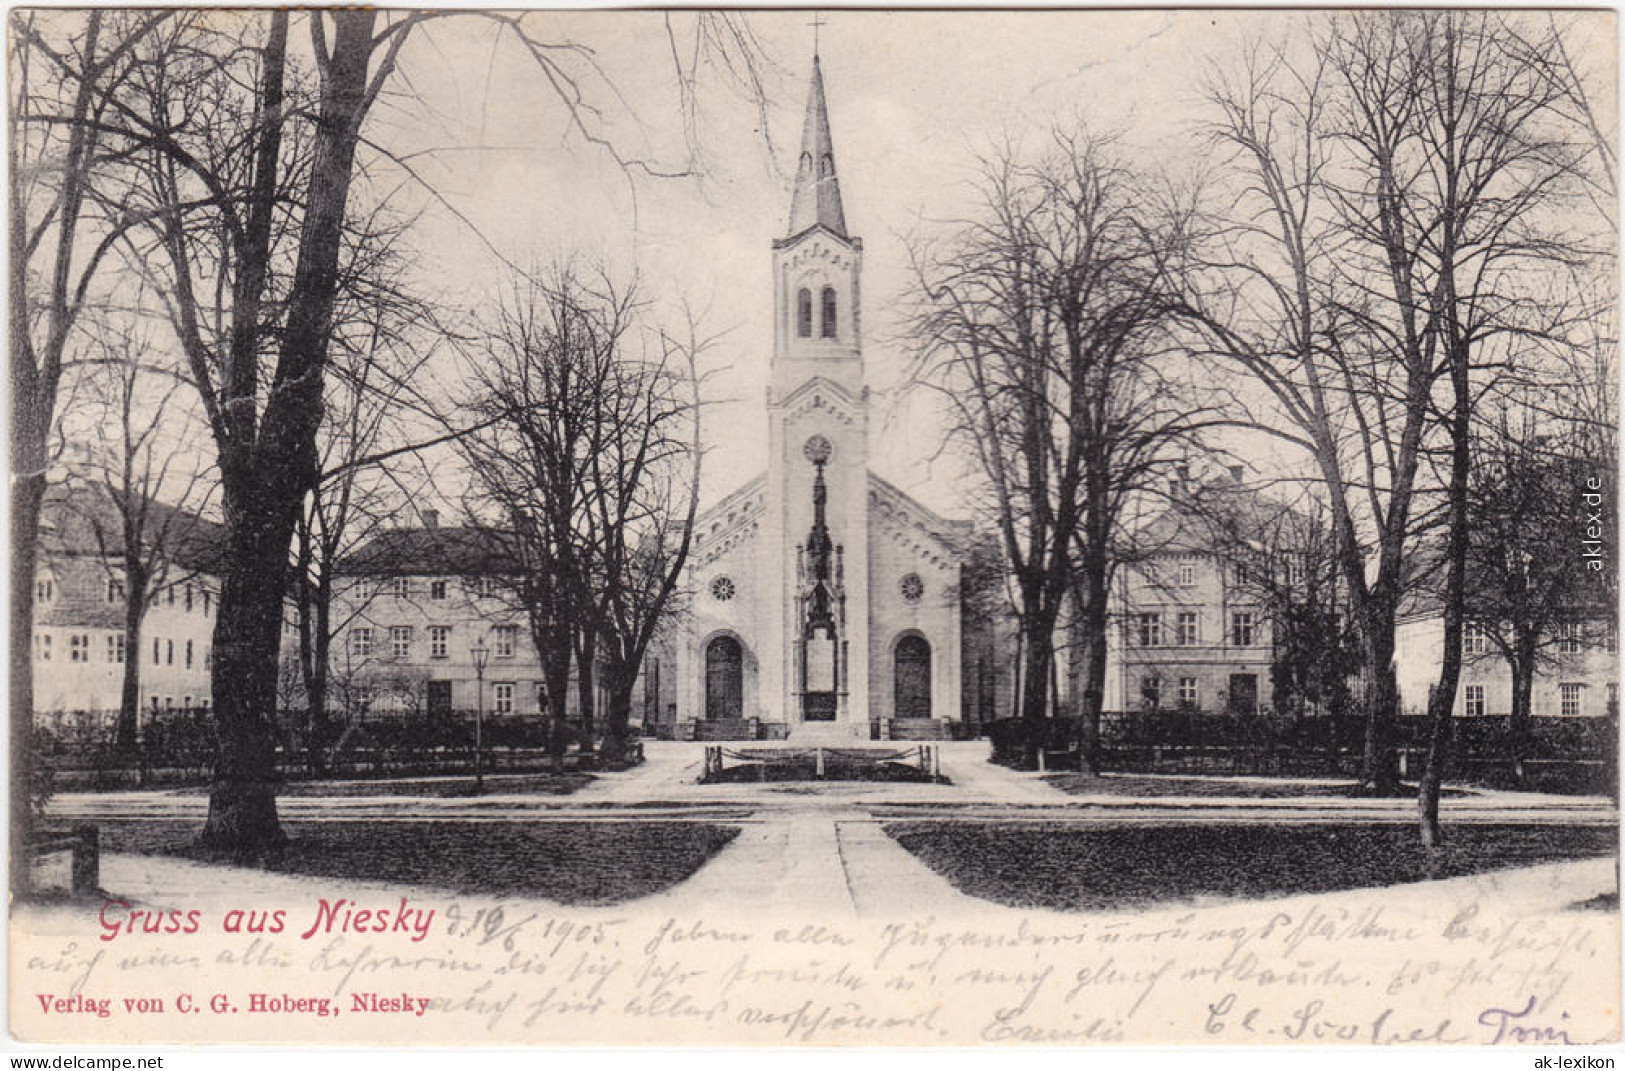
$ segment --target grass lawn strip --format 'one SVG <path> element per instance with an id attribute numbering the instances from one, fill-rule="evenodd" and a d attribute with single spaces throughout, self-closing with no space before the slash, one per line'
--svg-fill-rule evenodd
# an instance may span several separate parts
<path id="1" fill-rule="evenodd" d="M 885 832 L 964 893 L 1011 907 L 1090 911 L 1329 892 L 1463 876 L 1504 868 L 1616 854 L 1618 833 L 1612 826 L 1461 825 L 1448 829 L 1445 849 L 1434 857 L 1421 848 L 1414 825 L 1345 824 L 1289 827 L 1261 825 L 1176 825 L 1086 829 L 1042 823 L 992 827 L 920 822 L 886 824 Z"/>
<path id="2" fill-rule="evenodd" d="M 581 822 L 368 822 L 308 823 L 284 821 L 289 843 L 281 860 L 269 869 L 282 873 L 329 878 L 403 883 L 472 894 L 537 897 L 578 906 L 611 905 L 655 894 L 686 880 L 736 836 L 739 829 L 710 823 L 607 821 Z M 101 822 L 103 851 L 172 856 L 212 862 L 192 846 L 200 826 L 195 822 L 163 821 Z"/>

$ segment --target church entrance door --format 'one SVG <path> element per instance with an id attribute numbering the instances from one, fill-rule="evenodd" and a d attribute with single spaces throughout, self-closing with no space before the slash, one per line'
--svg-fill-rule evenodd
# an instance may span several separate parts
<path id="1" fill-rule="evenodd" d="M 922 637 L 910 635 L 903 638 L 897 643 L 894 654 L 894 718 L 931 718 L 931 652 L 929 643 Z"/>
<path id="2" fill-rule="evenodd" d="M 705 715 L 708 720 L 734 720 L 742 717 L 742 684 L 743 654 L 741 644 L 730 636 L 717 636 L 706 647 L 706 686 Z"/>

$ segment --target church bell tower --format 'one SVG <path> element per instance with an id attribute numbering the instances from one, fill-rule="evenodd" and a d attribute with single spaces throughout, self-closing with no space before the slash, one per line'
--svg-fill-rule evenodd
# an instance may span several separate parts
<path id="1" fill-rule="evenodd" d="M 781 397 L 815 374 L 829 378 L 855 393 L 862 390 L 860 277 L 863 245 L 847 231 L 820 64 L 815 54 L 787 234 L 773 243 L 775 297 L 773 387 Z"/>
<path id="2" fill-rule="evenodd" d="M 769 434 L 769 513 L 764 551 L 779 582 L 763 669 L 764 692 L 775 697 L 794 733 L 808 723 L 834 735 L 868 737 L 868 688 L 868 668 L 868 397 L 862 361 L 860 286 L 863 243 L 848 232 L 820 63 L 815 53 L 786 235 L 773 243 L 774 346 L 768 392 Z"/>

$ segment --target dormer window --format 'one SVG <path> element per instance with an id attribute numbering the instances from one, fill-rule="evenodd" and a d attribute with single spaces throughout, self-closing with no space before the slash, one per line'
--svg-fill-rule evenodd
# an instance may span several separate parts
<path id="1" fill-rule="evenodd" d="M 820 159 L 819 163 L 818 178 L 823 179 L 833 176 L 834 172 L 833 157 L 829 154 L 823 154 Z"/>
<path id="2" fill-rule="evenodd" d="M 837 339 L 837 304 L 836 293 L 833 287 L 825 286 L 822 291 L 821 300 L 821 336 L 826 339 Z"/>
<path id="3" fill-rule="evenodd" d="M 807 338 L 812 337 L 812 319 L 813 315 L 812 298 L 810 290 L 803 288 L 798 291 L 798 326 L 797 331 L 798 337 Z"/>

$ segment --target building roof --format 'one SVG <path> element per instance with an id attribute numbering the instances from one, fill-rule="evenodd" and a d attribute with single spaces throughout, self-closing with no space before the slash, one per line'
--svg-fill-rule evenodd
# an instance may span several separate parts
<path id="1" fill-rule="evenodd" d="M 1183 554 L 1213 552 L 1220 543 L 1234 544 L 1237 540 L 1265 545 L 1271 542 L 1271 535 L 1285 523 L 1306 525 L 1310 522 L 1289 505 L 1245 485 L 1233 477 L 1213 479 L 1181 489 L 1172 495 L 1169 505 L 1135 533 L 1135 541 L 1148 552 Z"/>
<path id="2" fill-rule="evenodd" d="M 68 486 L 56 485 L 48 492 L 42 508 L 40 527 L 41 548 L 47 558 L 117 555 L 122 553 L 123 521 L 111 498 L 99 488 L 87 485 Z M 168 557 L 175 566 L 187 571 L 218 575 L 223 567 L 227 543 L 225 526 L 185 509 L 155 500 L 147 501 L 144 528 L 151 539 L 163 538 L 169 545 Z"/>
<path id="3" fill-rule="evenodd" d="M 804 122 L 803 137 L 789 219 L 789 236 L 796 236 L 816 226 L 822 226 L 843 239 L 848 237 L 833 152 L 833 145 L 819 59 L 815 54 Z"/>
<path id="4" fill-rule="evenodd" d="M 500 535 L 481 528 L 432 526 L 389 529 L 376 535 L 339 561 L 339 573 L 353 576 L 444 575 L 468 576 L 497 575 L 513 572 L 512 560 Z"/>

